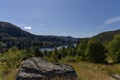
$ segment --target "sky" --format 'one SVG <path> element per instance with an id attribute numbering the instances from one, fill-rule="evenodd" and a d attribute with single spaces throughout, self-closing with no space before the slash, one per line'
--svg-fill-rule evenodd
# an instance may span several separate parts
<path id="1" fill-rule="evenodd" d="M 34 34 L 41 35 L 49 35 L 66 36 L 70 36 L 82 38 L 83 37 L 90 37 L 102 32 L 107 31 L 115 30 L 120 29 L 120 0 L 0 0 L 0 21 L 3 21 L 12 23 L 27 31 L 28 31 Z"/>

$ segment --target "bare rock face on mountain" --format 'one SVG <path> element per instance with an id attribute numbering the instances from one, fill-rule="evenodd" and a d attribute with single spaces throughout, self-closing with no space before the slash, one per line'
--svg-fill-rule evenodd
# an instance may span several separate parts
<path id="1" fill-rule="evenodd" d="M 77 76 L 76 72 L 75 71 L 71 66 L 64 64 L 57 63 L 55 64 L 51 63 L 47 61 L 42 58 L 38 57 L 39 58 L 35 57 L 33 58 L 28 59 L 23 62 L 21 67 L 16 77 L 16 80 L 76 80 Z"/>

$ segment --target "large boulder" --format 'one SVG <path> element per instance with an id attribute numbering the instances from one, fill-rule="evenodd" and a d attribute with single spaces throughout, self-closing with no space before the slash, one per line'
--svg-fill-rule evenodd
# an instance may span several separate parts
<path id="1" fill-rule="evenodd" d="M 19 71 L 18 72 L 17 77 L 16 75 L 16 80 L 76 80 L 77 76 L 77 75 L 74 69 L 72 68 L 74 67 L 68 66 L 70 65 L 60 63 L 56 63 L 54 64 L 47 61 L 42 58 L 38 57 L 33 57 L 35 58 L 31 58 L 24 61 L 23 62 L 21 66 Z"/>

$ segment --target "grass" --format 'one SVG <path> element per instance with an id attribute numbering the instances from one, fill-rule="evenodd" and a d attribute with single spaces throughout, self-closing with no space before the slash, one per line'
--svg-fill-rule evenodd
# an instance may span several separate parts
<path id="1" fill-rule="evenodd" d="M 68 64 L 72 66 L 73 66 L 77 73 L 78 77 L 78 79 L 76 80 L 116 80 L 114 79 L 108 75 L 108 73 L 111 74 L 116 74 L 120 75 L 120 64 L 110 65 L 97 64 L 86 62 L 72 62 L 70 63 L 66 63 Z M 0 68 L 0 80 L 15 80 L 15 77 L 17 73 L 18 69 L 15 69 L 15 68 L 8 70 L 10 69 L 6 70 L 8 69 L 3 65 L 1 65 Z M 58 80 L 62 80 L 60 79 L 55 79 Z"/>
<path id="2" fill-rule="evenodd" d="M 15 80 L 15 77 L 18 71 L 18 69 L 14 68 L 10 68 L 7 66 L 3 64 L 0 64 L 0 80 Z"/>
<path id="3" fill-rule="evenodd" d="M 8 52 L 4 53 L 5 54 L 0 54 L 0 80 L 15 80 L 15 77 L 17 73 L 17 69 L 20 65 L 22 61 L 23 57 L 24 59 L 25 53 L 24 55 L 25 51 L 23 50 L 18 51 L 20 50 L 13 50 L 9 49 Z"/>
<path id="4" fill-rule="evenodd" d="M 71 57 L 73 56 L 69 56 L 64 58 L 59 62 L 64 62 L 74 67 L 74 68 L 78 75 L 78 80 L 116 80 L 114 79 L 110 76 L 107 74 L 116 74 L 120 75 L 120 64 L 109 65 L 99 64 L 94 64 L 94 63 L 79 61 L 82 59 L 78 57 L 79 58 Z M 14 54 L 18 54 L 17 55 L 13 55 L 13 53 L 11 53 L 10 55 L 10 52 L 8 56 L 8 54 L 5 55 L 1 55 L 0 66 L 0 80 L 15 80 L 15 77 L 18 71 L 18 66 L 19 66 L 21 62 L 25 52 L 24 51 L 18 52 L 20 51 L 16 51 L 15 53 L 14 51 Z M 58 80 L 62 80 L 60 79 L 55 79 Z"/>
<path id="5" fill-rule="evenodd" d="M 118 74 L 119 76 L 120 69 L 120 65 L 119 64 L 111 65 L 113 66 L 109 65 L 97 64 L 85 62 L 78 62 L 80 63 L 76 62 L 78 63 L 67 63 L 70 65 L 74 67 L 78 75 L 78 80 L 117 80 L 115 79 L 114 79 L 108 75 L 108 73 L 111 74 Z"/>
<path id="6" fill-rule="evenodd" d="M 15 80 L 16 75 L 18 71 L 18 69 L 13 69 L 5 76 L 8 76 L 3 79 L 5 80 Z"/>

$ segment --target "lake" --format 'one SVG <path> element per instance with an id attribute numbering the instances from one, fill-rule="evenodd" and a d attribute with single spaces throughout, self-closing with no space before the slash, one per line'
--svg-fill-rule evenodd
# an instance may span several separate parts
<path id="1" fill-rule="evenodd" d="M 47 47 L 45 48 L 40 48 L 41 51 L 45 51 L 45 50 L 49 51 L 53 51 L 54 49 L 54 47 Z M 67 47 L 71 45 L 63 45 L 61 46 L 57 46 L 58 51 L 59 50 L 63 47 L 67 48 Z M 73 44 L 75 46 L 78 44 Z"/>

